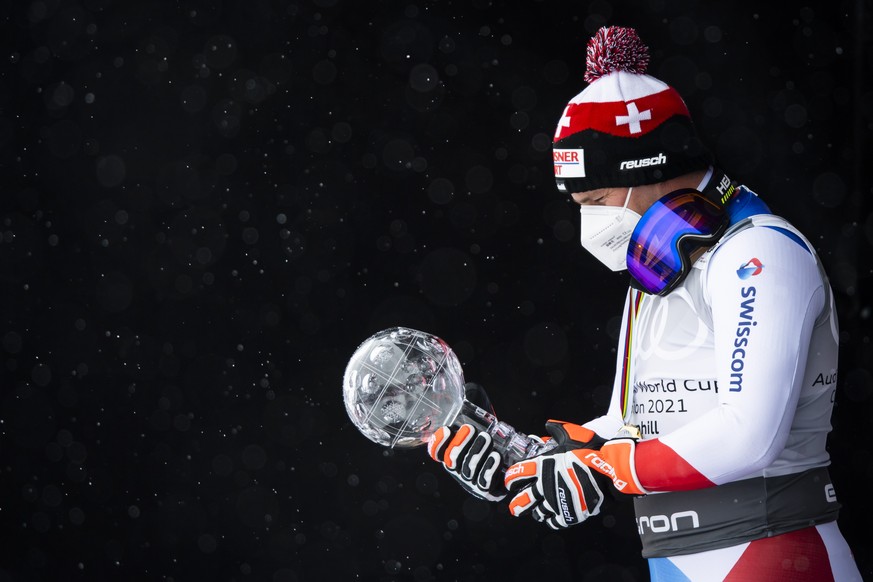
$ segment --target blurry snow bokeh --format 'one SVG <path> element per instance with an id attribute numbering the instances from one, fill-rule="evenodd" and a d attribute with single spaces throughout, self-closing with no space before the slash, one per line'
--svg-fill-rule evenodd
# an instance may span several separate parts
<path id="1" fill-rule="evenodd" d="M 681 91 L 702 137 L 731 176 L 748 185 L 817 244 L 836 291 L 842 329 L 842 358 L 831 442 L 834 481 L 845 508 L 840 524 L 865 572 L 873 576 L 873 562 L 860 551 L 873 449 L 856 428 L 869 425 L 871 397 L 871 250 L 873 231 L 868 168 L 871 115 L 870 14 L 854 14 L 856 3 L 796 4 L 672 2 L 502 3 L 374 3 L 337 0 L 154 3 L 101 0 L 26 0 L 4 12 L 4 67 L 0 67 L 0 166 L 4 174 L 0 233 L 2 277 L 0 444 L 4 551 L 0 579 L 301 580 L 647 580 L 629 505 L 613 502 L 599 518 L 562 533 L 510 518 L 505 507 L 471 499 L 420 450 L 394 452 L 374 445 L 351 427 L 341 401 L 342 370 L 358 343 L 378 330 L 401 324 L 442 336 L 458 353 L 468 379 L 485 385 L 501 419 L 534 434 L 550 416 L 585 422 L 607 408 L 625 279 L 603 271 L 578 245 L 576 212 L 554 187 L 549 149 L 555 124 L 567 101 L 583 88 L 585 41 L 602 24 L 634 25 L 653 50 L 650 72 Z"/>

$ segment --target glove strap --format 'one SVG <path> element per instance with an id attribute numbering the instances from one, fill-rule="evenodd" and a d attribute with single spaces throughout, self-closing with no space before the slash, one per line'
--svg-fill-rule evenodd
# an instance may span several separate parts
<path id="1" fill-rule="evenodd" d="M 635 440 L 627 438 L 620 438 L 608 441 L 598 451 L 581 449 L 574 452 L 582 462 L 598 472 L 611 478 L 616 489 L 622 493 L 634 495 L 645 495 L 649 493 L 640 483 L 637 476 L 635 466 Z"/>

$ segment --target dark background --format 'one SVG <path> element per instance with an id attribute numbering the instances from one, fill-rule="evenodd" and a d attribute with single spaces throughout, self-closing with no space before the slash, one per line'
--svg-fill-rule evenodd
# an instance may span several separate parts
<path id="1" fill-rule="evenodd" d="M 614 363 L 614 346 L 626 279 L 603 269 L 577 244 L 577 213 L 553 185 L 550 139 L 565 103 L 584 87 L 585 42 L 601 24 L 633 25 L 653 51 L 650 72 L 683 94 L 701 135 L 731 176 L 748 185 L 815 242 L 833 280 L 842 328 L 841 364 L 830 444 L 835 484 L 844 508 L 839 522 L 866 576 L 873 572 L 864 532 L 871 520 L 871 297 L 870 132 L 873 114 L 870 2 L 606 2 L 266 1 L 8 0 L 2 3 L 0 82 L 0 293 L 0 389 L 0 580 L 498 580 L 647 580 L 629 505 L 614 502 L 590 522 L 560 533 L 509 516 L 504 506 L 473 501 L 420 451 L 385 451 L 358 434 L 345 416 L 340 389 L 345 362 L 360 342 L 377 330 L 402 324 L 440 335 L 460 354 L 467 378 L 486 386 L 501 418 L 528 432 L 538 432 L 547 417 L 584 421 L 605 411 Z"/>

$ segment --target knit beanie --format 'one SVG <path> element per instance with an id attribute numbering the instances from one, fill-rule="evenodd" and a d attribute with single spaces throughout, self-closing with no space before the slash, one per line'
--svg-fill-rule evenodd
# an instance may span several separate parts
<path id="1" fill-rule="evenodd" d="M 568 103 L 558 123 L 553 142 L 554 169 L 558 188 L 561 192 L 574 193 L 609 187 L 628 187 L 657 183 L 697 170 L 708 168 L 713 157 L 698 139 L 686 105 L 676 90 L 645 72 L 649 63 L 649 51 L 634 29 L 614 26 L 600 28 L 587 45 L 587 68 L 583 79 L 590 84 Z"/>

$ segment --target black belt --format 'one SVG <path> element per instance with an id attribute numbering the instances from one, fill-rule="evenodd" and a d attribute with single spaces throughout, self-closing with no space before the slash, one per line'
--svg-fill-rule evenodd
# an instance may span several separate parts
<path id="1" fill-rule="evenodd" d="M 753 478 L 704 489 L 653 494 L 637 497 L 634 501 L 636 520 L 643 548 L 642 557 L 662 557 L 688 554 L 727 547 L 761 538 L 772 536 L 836 520 L 840 506 L 837 501 L 827 468 L 821 467 L 785 476 Z"/>

